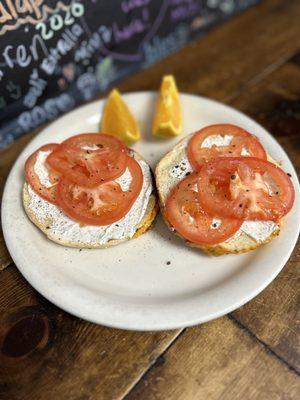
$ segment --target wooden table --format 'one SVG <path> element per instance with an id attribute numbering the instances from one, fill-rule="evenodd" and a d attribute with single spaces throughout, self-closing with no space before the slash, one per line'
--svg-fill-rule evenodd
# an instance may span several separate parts
<path id="1" fill-rule="evenodd" d="M 131 332 L 101 327 L 69 315 L 48 302 L 26 282 L 11 261 L 0 234 L 0 307 L 0 398 L 8 400 L 65 399 L 84 400 L 93 399 L 184 399 L 260 399 L 300 399 L 299 314 L 299 289 L 300 245 L 295 249 L 285 268 L 266 290 L 245 306 L 226 316 L 194 328 L 152 333 Z M 225 102 L 248 114 L 268 129 L 285 149 L 299 173 L 300 166 L 300 0 L 265 0 L 259 5 L 232 19 L 189 46 L 152 67 L 123 81 L 120 85 L 121 91 L 156 90 L 163 74 L 172 73 L 176 76 L 181 91 L 202 95 Z M 0 154 L 0 187 L 2 191 L 9 169 L 19 153 L 36 132 L 27 135 Z"/>

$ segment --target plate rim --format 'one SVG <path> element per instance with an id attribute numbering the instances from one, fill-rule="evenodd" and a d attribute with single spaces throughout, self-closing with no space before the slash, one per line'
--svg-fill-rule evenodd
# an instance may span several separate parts
<path id="1" fill-rule="evenodd" d="M 254 290 L 238 302 L 234 302 L 230 305 L 217 312 L 206 313 L 206 317 L 201 317 L 176 323 L 169 323 L 165 324 L 160 322 L 146 326 L 139 324 L 132 326 L 128 326 L 128 323 L 111 323 L 99 319 L 99 315 L 95 320 L 91 312 L 88 316 L 82 309 L 80 313 L 74 308 L 70 307 L 63 302 L 57 301 L 53 293 L 46 292 L 41 292 L 38 286 L 31 282 L 28 270 L 19 266 L 14 256 L 10 251 L 10 244 L 8 238 L 9 235 L 5 225 L 6 218 L 5 215 L 5 201 L 3 201 L 7 196 L 7 184 L 10 180 L 19 158 L 21 158 L 31 144 L 34 143 L 39 136 L 52 125 L 61 121 L 77 111 L 87 109 L 105 102 L 105 97 L 88 103 L 74 109 L 56 119 L 50 123 L 28 142 L 16 159 L 10 171 L 5 184 L 3 192 L 1 208 L 1 217 L 3 233 L 6 245 L 9 251 L 15 265 L 27 281 L 38 293 L 56 306 L 71 314 L 84 320 L 112 328 L 140 331 L 156 331 L 169 330 L 193 326 L 204 323 L 225 315 L 233 311 L 242 306 L 251 300 L 264 290 L 275 278 L 283 268 L 287 262 L 296 245 L 300 230 L 300 220 L 297 227 L 298 232 L 289 244 L 289 250 L 285 254 L 280 264 L 277 264 L 277 268 L 274 268 L 267 278 Z M 180 92 L 180 96 L 185 96 L 210 102 L 213 105 L 219 105 L 226 108 L 228 111 L 232 111 L 253 122 L 258 125 L 271 142 L 277 147 L 279 147 L 281 151 L 289 161 L 292 167 L 294 176 L 296 176 L 295 189 L 299 192 L 300 188 L 297 174 L 293 165 L 285 150 L 267 130 L 257 122 L 249 116 L 237 109 L 219 101 L 203 96 Z M 158 94 L 154 91 L 136 91 L 123 94 L 124 98 L 132 96 L 142 95 L 151 96 Z M 170 143 L 170 149 L 174 146 Z M 183 138 L 178 137 L 178 141 Z"/>

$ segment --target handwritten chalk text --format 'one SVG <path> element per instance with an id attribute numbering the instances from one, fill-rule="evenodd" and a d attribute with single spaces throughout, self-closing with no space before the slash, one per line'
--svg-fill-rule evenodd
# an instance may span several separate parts
<path id="1" fill-rule="evenodd" d="M 121 7 L 124 13 L 127 13 L 137 8 L 143 7 L 149 4 L 151 0 L 125 0 L 121 2 Z"/>
<path id="2" fill-rule="evenodd" d="M 38 30 L 40 30 L 41 36 L 44 40 L 48 40 L 52 38 L 55 32 L 60 30 L 66 26 L 70 26 L 75 22 L 75 18 L 81 17 L 84 13 L 84 5 L 77 3 L 73 3 L 69 9 L 65 11 L 65 15 L 54 14 L 46 21 L 37 23 L 36 28 Z M 47 26 L 49 23 L 49 27 Z"/>
<path id="3" fill-rule="evenodd" d="M 143 48 L 145 57 L 145 64 L 150 64 L 156 61 L 161 58 L 165 57 L 172 52 L 176 50 L 182 46 L 187 42 L 188 38 L 188 29 L 185 25 L 181 25 L 177 27 L 176 31 L 162 38 L 156 36 L 150 41 L 144 44 Z"/>
<path id="4" fill-rule="evenodd" d="M 31 108 L 35 106 L 39 97 L 41 96 L 45 89 L 47 85 L 47 81 L 39 77 L 39 74 L 37 68 L 34 68 L 30 75 L 29 82 L 30 87 L 28 92 L 27 93 L 24 98 L 23 103 L 26 107 Z"/>
<path id="5" fill-rule="evenodd" d="M 48 49 L 44 40 L 39 34 L 35 34 L 32 38 L 31 44 L 27 47 L 23 44 L 14 47 L 13 45 L 7 45 L 3 51 L 2 56 L 7 66 L 12 69 L 16 66 L 23 68 L 25 68 L 34 61 L 37 61 L 44 58 L 40 66 L 50 75 L 53 71 L 53 66 L 59 58 L 75 47 L 78 37 L 84 33 L 83 29 L 79 24 L 75 23 L 74 25 L 67 29 L 62 33 L 61 38 L 57 41 L 56 48 L 52 49 Z"/>
<path id="6" fill-rule="evenodd" d="M 173 9 L 172 8 L 171 12 L 170 16 L 172 21 L 177 22 L 179 21 L 195 15 L 200 12 L 199 7 L 199 2 L 196 0 L 186 0 L 182 1 L 175 0 L 171 3 L 178 5 Z"/>
<path id="7" fill-rule="evenodd" d="M 137 18 L 135 18 L 127 25 L 120 29 L 118 25 L 115 21 L 112 26 L 114 38 L 117 43 L 120 43 L 129 39 L 135 35 L 144 32 L 148 28 L 148 24 L 146 24 L 141 20 Z"/>
<path id="8" fill-rule="evenodd" d="M 74 107 L 75 103 L 74 99 L 70 95 L 66 94 L 61 94 L 60 96 L 50 99 L 46 100 L 41 106 L 35 106 L 32 110 L 21 113 L 17 120 L 18 124 L 24 132 L 28 131 L 45 122 L 50 121 L 58 117 L 60 113 L 68 111 Z"/>
<path id="9" fill-rule="evenodd" d="M 61 38 L 58 40 L 55 48 L 49 48 L 49 54 L 41 63 L 41 69 L 45 71 L 49 75 L 53 74 L 55 70 L 57 64 L 60 59 L 77 46 L 77 41 L 78 37 L 84 33 L 83 29 L 79 24 L 74 24 L 71 28 L 67 28 L 65 32 L 63 32 Z"/>
<path id="10" fill-rule="evenodd" d="M 37 0 L 33 1 L 31 0 L 15 1 L 8 0 L 4 1 L 0 1 L 0 35 L 5 33 L 8 31 L 17 29 L 21 25 L 26 23 L 35 24 L 40 21 L 45 20 L 49 14 L 52 14 L 62 9 L 68 9 L 72 0 L 54 1 L 51 2 L 52 7 L 49 6 L 49 1 L 41 0 Z"/>

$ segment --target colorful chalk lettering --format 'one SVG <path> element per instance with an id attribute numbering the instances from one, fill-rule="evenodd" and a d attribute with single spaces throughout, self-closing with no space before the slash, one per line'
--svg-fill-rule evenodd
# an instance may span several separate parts
<path id="1" fill-rule="evenodd" d="M 106 90 L 123 77 L 155 62 L 183 46 L 190 40 L 199 36 L 205 29 L 260 0 L 114 0 L 106 1 L 74 0 L 0 0 L 0 149 L 24 133 L 56 118 L 82 102 L 93 98 L 101 91 Z"/>

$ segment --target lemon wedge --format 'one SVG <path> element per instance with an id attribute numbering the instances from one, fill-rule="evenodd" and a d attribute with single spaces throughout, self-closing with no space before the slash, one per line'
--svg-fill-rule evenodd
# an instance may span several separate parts
<path id="1" fill-rule="evenodd" d="M 157 100 L 155 112 L 152 125 L 152 131 L 154 136 L 167 137 L 173 137 L 178 135 L 183 131 L 182 122 L 182 113 L 179 95 L 175 79 L 173 75 L 167 75 L 163 77 L 158 98 Z"/>
<path id="2" fill-rule="evenodd" d="M 133 143 L 139 140 L 141 136 L 139 128 L 137 122 L 129 109 L 127 105 L 124 101 L 120 93 L 117 89 L 113 89 L 110 93 L 107 99 L 104 109 L 102 117 L 100 126 L 101 132 L 112 135 L 118 138 L 124 142 L 128 145 Z"/>

